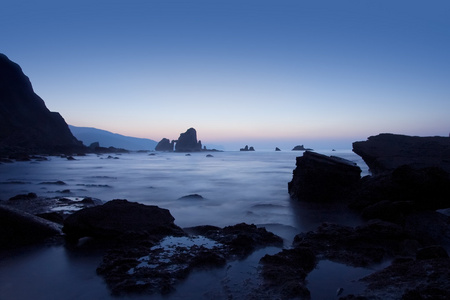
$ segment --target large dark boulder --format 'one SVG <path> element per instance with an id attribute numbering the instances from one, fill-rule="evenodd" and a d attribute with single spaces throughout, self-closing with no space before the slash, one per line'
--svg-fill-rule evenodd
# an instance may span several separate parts
<path id="1" fill-rule="evenodd" d="M 75 241 L 83 237 L 92 237 L 105 239 L 124 238 L 127 236 L 157 236 L 178 235 L 183 234 L 183 230 L 174 224 L 174 219 L 169 210 L 160 208 L 156 206 L 152 206 L 126 201 L 128 200 L 112 200 L 102 205 L 81 210 L 69 216 L 64 222 L 63 231 L 69 239 Z"/>
<path id="2" fill-rule="evenodd" d="M 155 150 L 155 151 L 159 151 L 172 152 L 174 151 L 174 141 L 170 142 L 170 140 L 166 138 L 164 138 L 156 145 Z"/>
<path id="3" fill-rule="evenodd" d="M 9 60 L 7 56 L 0 54 L 0 153 L 23 152 L 48 152 L 46 153 L 70 152 L 77 151 L 84 148 L 81 142 L 76 139 L 72 134 L 68 126 L 59 113 L 49 111 L 40 97 L 34 93 L 32 86 L 29 79 L 22 71 L 19 65 Z"/>
<path id="4" fill-rule="evenodd" d="M 361 170 L 355 163 L 335 156 L 328 156 L 308 151 L 305 151 L 302 157 L 297 157 L 296 162 L 296 168 L 293 172 L 293 176 L 292 181 L 288 183 L 288 190 L 291 197 L 296 199 L 310 201 L 324 202 L 344 199 L 359 183 Z"/>
<path id="5" fill-rule="evenodd" d="M 353 151 L 360 156 L 367 164 L 374 175 L 382 173 L 390 172 L 403 165 L 407 165 L 415 169 L 431 167 L 437 167 L 441 168 L 448 173 L 450 173 L 450 137 L 422 137 L 383 133 L 376 136 L 371 136 L 365 141 L 353 142 Z"/>
<path id="6" fill-rule="evenodd" d="M 367 176 L 362 179 L 359 187 L 354 191 L 350 205 L 351 207 L 361 211 L 366 219 L 373 219 L 377 218 L 398 223 L 403 221 L 405 216 L 415 211 L 420 211 L 442 209 L 450 207 L 450 178 L 449 174 L 440 168 L 435 167 L 431 167 L 420 169 L 415 169 L 407 165 L 403 165 L 390 173 L 381 174 L 374 176 Z"/>
<path id="7" fill-rule="evenodd" d="M 48 238 L 60 235 L 62 233 L 58 225 L 36 216 L 8 206 L 0 205 L 0 250 L 11 249 L 16 247 L 30 244 L 40 242 Z"/>
<path id="8" fill-rule="evenodd" d="M 195 129 L 193 128 L 189 128 L 185 133 L 181 133 L 175 145 L 175 151 L 178 152 L 191 152 L 200 151 L 202 150 L 202 146 L 201 141 L 197 141 L 197 134 Z"/>

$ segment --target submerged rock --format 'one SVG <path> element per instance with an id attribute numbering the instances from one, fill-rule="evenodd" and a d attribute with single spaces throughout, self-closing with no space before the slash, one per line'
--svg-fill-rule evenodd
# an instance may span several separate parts
<path id="1" fill-rule="evenodd" d="M 288 190 L 291 197 L 300 200 L 323 202 L 341 200 L 350 194 L 359 183 L 361 170 L 355 163 L 335 156 L 328 156 L 308 151 L 305 151 L 302 157 L 297 157 L 296 162 L 296 168 L 293 172 L 293 176 L 292 181 L 288 183 Z"/>

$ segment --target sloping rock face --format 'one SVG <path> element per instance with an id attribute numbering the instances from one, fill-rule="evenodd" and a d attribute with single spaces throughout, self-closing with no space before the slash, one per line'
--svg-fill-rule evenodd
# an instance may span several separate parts
<path id="1" fill-rule="evenodd" d="M 34 93 L 32 86 L 27 76 L 24 75 L 20 66 L 10 60 L 4 55 L 0 53 L 0 152 L 16 152 L 20 151 L 27 152 L 65 152 L 83 148 L 82 144 L 73 136 L 66 123 L 59 113 L 49 111 L 40 97 Z"/>
<path id="2" fill-rule="evenodd" d="M 175 145 L 175 151 L 178 152 L 191 152 L 200 151 L 202 150 L 202 146 L 201 141 L 197 141 L 197 134 L 195 129 L 193 128 L 189 128 L 185 133 L 181 133 L 179 138 Z"/>
<path id="3" fill-rule="evenodd" d="M 112 200 L 103 205 L 84 209 L 74 213 L 67 218 L 64 222 L 63 231 L 70 240 L 76 241 L 80 238 L 85 237 L 92 237 L 106 239 L 122 238 L 127 235 L 138 235 L 147 236 L 149 235 L 160 236 L 184 234 L 181 228 L 174 224 L 174 218 L 167 209 L 163 209 L 156 206 L 145 205 L 124 200 Z"/>
<path id="4" fill-rule="evenodd" d="M 369 137 L 367 141 L 353 142 L 353 151 L 361 157 L 369 167 L 373 175 L 390 172 L 403 165 L 407 165 L 415 169 L 431 167 L 439 167 L 450 174 L 450 137 L 422 137 L 391 134 L 385 133 Z"/>
<path id="5" fill-rule="evenodd" d="M 288 183 L 288 190 L 291 197 L 297 199 L 301 200 L 323 202 L 339 200 L 343 198 L 359 184 L 360 179 L 361 169 L 355 163 L 335 156 L 328 156 L 308 151 L 305 151 L 302 157 L 297 157 L 296 162 L 296 168 L 293 172 L 293 176 L 292 181 Z"/>
<path id="6" fill-rule="evenodd" d="M 12 249 L 18 246 L 21 246 L 39 242 L 51 237 L 60 235 L 61 231 L 59 227 L 53 223 L 25 212 L 4 205 L 0 205 L 0 250 Z"/>
<path id="7" fill-rule="evenodd" d="M 170 152 L 174 151 L 174 141 L 170 142 L 170 140 L 166 138 L 164 138 L 156 145 L 155 150 L 156 151 L 161 151 Z"/>

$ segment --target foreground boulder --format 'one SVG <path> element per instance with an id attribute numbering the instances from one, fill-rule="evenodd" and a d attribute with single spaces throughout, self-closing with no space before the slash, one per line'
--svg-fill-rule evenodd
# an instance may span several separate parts
<path id="1" fill-rule="evenodd" d="M 48 238 L 58 236 L 62 234 L 60 227 L 53 223 L 46 220 L 8 206 L 0 205 L 0 250 L 11 249 L 20 246 L 22 246 L 40 242 Z"/>
<path id="2" fill-rule="evenodd" d="M 422 137 L 383 133 L 376 136 L 371 136 L 365 141 L 353 142 L 353 151 L 361 157 L 367 164 L 374 175 L 382 173 L 391 172 L 404 164 L 416 169 L 431 167 L 439 167 L 450 174 L 450 137 Z"/>
<path id="3" fill-rule="evenodd" d="M 334 156 L 328 156 L 309 151 L 305 151 L 302 157 L 297 157 L 296 162 L 296 168 L 293 172 L 293 176 L 292 181 L 288 183 L 288 190 L 291 197 L 297 199 L 301 200 L 323 202 L 339 200 L 345 197 L 359 184 L 361 169 L 353 162 Z"/>
<path id="4" fill-rule="evenodd" d="M 72 134 L 68 126 L 59 113 L 49 111 L 40 97 L 34 93 L 32 86 L 29 79 L 22 71 L 19 65 L 11 61 L 4 55 L 0 53 L 0 153 L 17 153 L 24 152 L 28 153 L 37 152 L 56 153 L 65 152 L 82 151 L 85 147 Z"/>
<path id="5" fill-rule="evenodd" d="M 145 205 L 124 200 L 112 200 L 102 205 L 81 210 L 69 216 L 64 222 L 63 231 L 69 239 L 75 241 L 82 237 L 91 237 L 107 239 L 138 235 L 146 236 L 153 235 L 157 236 L 176 235 L 183 234 L 183 230 L 174 224 L 174 218 L 167 209 L 163 209 L 156 206 Z"/>

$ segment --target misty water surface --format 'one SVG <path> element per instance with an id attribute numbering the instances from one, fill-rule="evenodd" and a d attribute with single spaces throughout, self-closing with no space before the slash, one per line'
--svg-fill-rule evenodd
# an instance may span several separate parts
<path id="1" fill-rule="evenodd" d="M 214 157 L 207 157 L 207 153 L 191 153 L 189 157 L 183 153 L 141 153 L 102 155 L 81 156 L 72 161 L 59 157 L 49 157 L 49 161 L 35 162 L 18 162 L 0 165 L 0 200 L 6 200 L 17 194 L 32 192 L 44 197 L 89 196 L 103 200 L 121 199 L 159 206 L 170 210 L 177 225 L 184 227 L 209 224 L 223 227 L 243 222 L 264 226 L 269 230 L 283 237 L 287 248 L 297 233 L 314 229 L 323 222 L 334 222 L 353 226 L 361 223 L 359 218 L 340 205 L 322 205 L 302 203 L 288 198 L 287 183 L 291 180 L 296 156 L 301 156 L 302 152 L 257 152 L 220 152 L 210 153 Z M 44 246 L 0 259 L 0 295 L 14 295 L 14 299 L 26 299 L 32 295 L 34 299 L 47 299 L 48 295 L 58 297 L 65 294 L 74 299 L 83 298 L 109 299 L 109 292 L 100 276 L 96 275 L 95 270 L 102 257 L 100 253 L 75 253 L 61 246 Z M 239 291 L 245 281 L 250 288 L 254 283 L 248 278 L 256 278 L 256 267 L 260 258 L 266 253 L 275 253 L 280 250 L 272 247 L 255 253 L 245 261 L 229 263 L 230 269 L 220 269 L 195 273 L 177 287 L 177 291 L 171 298 L 181 297 L 186 294 L 206 297 L 200 289 L 205 289 L 210 296 L 223 294 L 224 280 L 228 281 L 227 288 L 235 286 L 234 297 L 239 297 Z M 333 152 L 317 151 L 329 155 L 336 155 L 356 162 L 363 169 L 363 175 L 367 174 L 367 167 L 359 157 L 350 151 Z M 329 269 L 337 269 L 336 265 L 321 262 L 316 274 L 327 274 Z M 324 289 L 314 279 L 309 285 L 311 291 Z M 193 194 L 201 195 L 204 199 L 192 198 L 179 198 Z M 341 276 L 332 276 L 331 282 L 342 281 Z M 328 293 L 334 293 L 336 286 L 330 285 Z M 61 180 L 65 185 L 50 184 Z M 356 270 L 357 275 L 361 272 L 367 274 L 367 270 Z M 60 192 L 64 190 L 70 190 L 70 194 Z M 20 288 L 24 283 L 28 289 Z M 318 277 L 312 273 L 310 278 Z"/>

